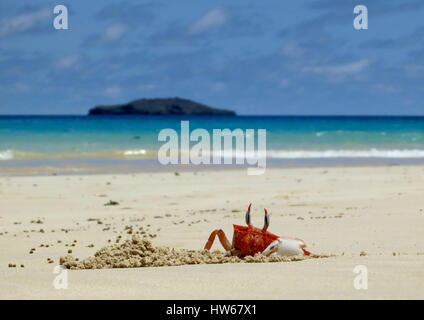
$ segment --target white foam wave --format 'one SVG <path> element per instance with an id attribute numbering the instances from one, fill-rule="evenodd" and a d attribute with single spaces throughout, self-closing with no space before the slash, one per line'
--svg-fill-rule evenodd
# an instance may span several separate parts
<path id="1" fill-rule="evenodd" d="M 291 159 L 308 158 L 424 158 L 424 150 L 414 149 L 400 149 L 386 150 L 371 149 L 367 150 L 325 150 L 321 151 L 305 150 L 267 150 L 267 158 Z"/>
<path id="2" fill-rule="evenodd" d="M 10 150 L 3 150 L 5 151 L 0 151 L 0 160 L 10 160 L 14 158 L 13 152 Z"/>
<path id="3" fill-rule="evenodd" d="M 144 155 L 146 154 L 146 150 L 144 149 L 140 149 L 138 150 L 126 150 L 124 153 L 125 156 L 131 156 Z"/>
<path id="4" fill-rule="evenodd" d="M 331 149 L 329 150 L 274 150 L 260 151 L 246 152 L 242 150 L 233 150 L 211 151 L 204 150 L 203 155 L 207 157 L 230 158 L 250 158 L 254 159 L 261 158 L 290 159 L 333 158 L 415 158 L 424 158 L 424 150 L 414 149 L 408 149 L 400 150 L 402 149 L 384 150 L 375 149 L 363 150 L 335 150 Z M 182 151 L 182 154 L 186 156 L 190 155 L 190 151 Z"/>

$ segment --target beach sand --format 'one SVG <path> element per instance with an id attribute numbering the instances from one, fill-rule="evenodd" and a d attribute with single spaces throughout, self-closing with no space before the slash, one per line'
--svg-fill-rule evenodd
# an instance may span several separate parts
<path id="1" fill-rule="evenodd" d="M 424 166 L 379 166 L 375 167 L 269 168 L 262 176 L 247 176 L 246 170 L 182 171 L 177 175 L 172 172 L 157 173 L 29 176 L 0 176 L 0 299 L 7 299 L 408 299 L 424 299 Z M 91 256 L 102 247 L 122 243 L 136 234 L 152 242 L 156 246 L 165 246 L 177 249 L 202 249 L 211 231 L 217 228 L 223 229 L 228 238 L 232 239 L 232 223 L 244 225 L 244 213 L 252 201 L 252 223 L 262 228 L 264 215 L 263 208 L 267 207 L 271 220 L 269 231 L 278 235 L 298 237 L 307 242 L 307 249 L 315 254 L 334 255 L 330 257 L 287 262 L 206 264 L 154 267 L 85 270 L 67 270 L 68 289 L 54 289 L 53 282 L 56 276 L 54 270 L 61 258 L 68 254 L 83 259 Z M 368 289 L 356 290 L 353 284 L 357 274 L 352 271 L 360 264 L 368 269 Z M 224 251 L 217 240 L 212 249 Z"/>

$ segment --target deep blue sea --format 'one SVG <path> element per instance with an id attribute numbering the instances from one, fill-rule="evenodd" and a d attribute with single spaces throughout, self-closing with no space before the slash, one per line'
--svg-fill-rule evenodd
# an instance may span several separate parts
<path id="1" fill-rule="evenodd" d="M 19 161 L 32 162 L 39 164 L 45 161 L 75 159 L 105 160 L 109 159 L 130 160 L 157 160 L 157 150 L 164 143 L 157 140 L 159 131 L 165 128 L 171 128 L 179 132 L 181 120 L 190 120 L 190 131 L 199 128 L 205 129 L 212 135 L 212 129 L 266 129 L 267 158 L 299 160 L 306 159 L 399 159 L 424 159 L 424 117 L 349 117 L 245 116 L 112 116 L 0 116 L 0 163 L 11 163 Z"/>

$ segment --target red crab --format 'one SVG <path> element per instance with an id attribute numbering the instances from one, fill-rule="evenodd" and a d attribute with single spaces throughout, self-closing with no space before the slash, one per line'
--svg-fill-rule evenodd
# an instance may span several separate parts
<path id="1" fill-rule="evenodd" d="M 285 256 L 301 254 L 310 255 L 310 253 L 304 249 L 306 245 L 304 241 L 296 238 L 280 237 L 269 232 L 267 230 L 270 220 L 267 210 L 265 209 L 264 227 L 261 229 L 255 227 L 251 225 L 250 214 L 251 205 L 250 203 L 245 217 L 247 226 L 233 225 L 234 229 L 232 244 L 230 243 L 225 234 L 221 229 L 214 230 L 203 248 L 209 251 L 217 234 L 222 245 L 226 250 L 228 255 L 233 255 L 241 257 L 249 255 L 253 256 L 257 253 L 262 253 L 266 255 L 269 255 L 275 252 L 279 255 Z"/>

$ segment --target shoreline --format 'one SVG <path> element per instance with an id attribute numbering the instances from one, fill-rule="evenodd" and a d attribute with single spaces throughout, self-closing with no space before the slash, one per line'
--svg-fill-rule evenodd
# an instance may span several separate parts
<path id="1" fill-rule="evenodd" d="M 22 161 L 16 160 L 12 162 L 0 162 L 0 177 L 29 176 L 72 175 L 123 174 L 155 173 L 162 172 L 191 172 L 241 170 L 246 170 L 255 166 L 240 165 L 232 164 L 210 165 L 196 165 L 192 164 L 184 165 L 180 164 L 176 165 L 160 165 L 156 159 L 142 160 L 138 159 L 126 160 L 81 159 L 76 161 L 62 161 L 58 160 L 50 161 Z M 369 158 L 365 159 L 359 158 L 337 158 L 335 159 L 296 159 L 284 160 L 268 159 L 266 165 L 266 170 L 298 168 L 337 168 L 344 167 L 348 168 L 365 167 L 424 166 L 424 159 L 418 158 L 405 159 L 383 158 Z"/>

